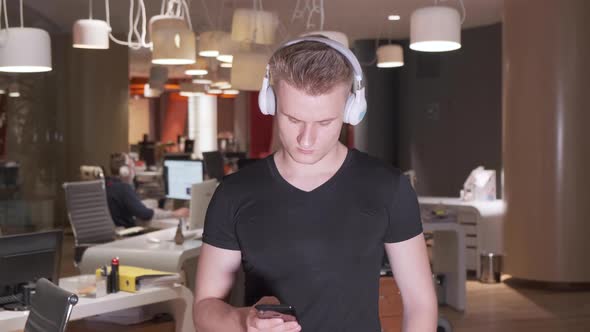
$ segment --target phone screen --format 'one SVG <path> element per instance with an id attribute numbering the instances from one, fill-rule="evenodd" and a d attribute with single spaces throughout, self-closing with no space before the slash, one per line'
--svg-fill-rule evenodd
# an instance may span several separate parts
<path id="1" fill-rule="evenodd" d="M 257 313 L 258 318 L 262 319 L 281 318 L 284 322 L 292 321 L 296 321 L 296 315 L 295 308 L 292 306 L 284 304 L 260 304 L 255 306 Z"/>

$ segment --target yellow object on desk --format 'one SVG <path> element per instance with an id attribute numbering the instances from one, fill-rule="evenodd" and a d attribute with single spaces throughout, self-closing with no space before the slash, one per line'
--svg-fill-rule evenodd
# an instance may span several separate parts
<path id="1" fill-rule="evenodd" d="M 137 267 L 121 265 L 119 268 L 119 290 L 122 291 L 134 293 L 148 286 L 156 284 L 180 282 L 182 281 L 180 277 L 177 273 L 172 273 Z M 100 268 L 96 270 L 96 277 L 101 276 L 101 270 Z M 110 266 L 109 268 L 109 274 L 110 272 Z"/>

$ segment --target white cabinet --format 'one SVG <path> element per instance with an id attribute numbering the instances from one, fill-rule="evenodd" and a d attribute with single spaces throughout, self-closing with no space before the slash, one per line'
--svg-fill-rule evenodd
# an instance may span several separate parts
<path id="1" fill-rule="evenodd" d="M 481 253 L 489 253 L 504 254 L 503 233 L 503 220 L 505 209 L 505 204 L 503 200 L 485 201 L 464 201 L 459 198 L 437 197 L 419 197 L 420 206 L 423 219 L 436 222 L 437 216 L 432 212 L 436 210 L 443 210 L 448 218 L 443 218 L 446 220 L 453 219 L 461 225 L 464 231 L 465 237 L 465 248 L 466 266 L 467 270 L 475 271 L 479 277 L 479 261 Z M 436 247 L 436 234 L 434 239 Z"/>

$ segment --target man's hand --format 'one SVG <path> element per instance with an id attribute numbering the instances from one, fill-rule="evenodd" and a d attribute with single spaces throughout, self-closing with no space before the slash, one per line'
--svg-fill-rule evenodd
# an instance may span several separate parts
<path id="1" fill-rule="evenodd" d="M 253 306 L 248 313 L 246 321 L 247 331 L 250 332 L 296 332 L 301 331 L 301 327 L 297 321 L 285 322 L 281 318 L 265 319 L 261 319 L 257 317 L 257 311 Z M 279 300 L 275 297 L 264 297 L 255 304 L 280 304 Z"/>
<path id="2" fill-rule="evenodd" d="M 174 217 L 179 218 L 185 218 L 189 216 L 189 209 L 185 207 L 184 207 L 173 211 L 173 213 Z"/>

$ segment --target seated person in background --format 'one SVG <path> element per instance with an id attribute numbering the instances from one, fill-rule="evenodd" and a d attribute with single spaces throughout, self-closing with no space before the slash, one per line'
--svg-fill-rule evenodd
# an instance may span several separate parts
<path id="1" fill-rule="evenodd" d="M 115 225 L 127 228 L 136 226 L 135 218 L 146 221 L 154 219 L 175 218 L 188 217 L 190 211 L 186 208 L 182 208 L 172 211 L 157 209 L 150 209 L 143 204 L 136 193 L 132 184 L 135 176 L 135 169 L 133 160 L 125 153 L 116 153 L 111 155 L 110 161 L 111 177 L 107 177 L 106 182 L 106 190 L 108 206 Z"/>

